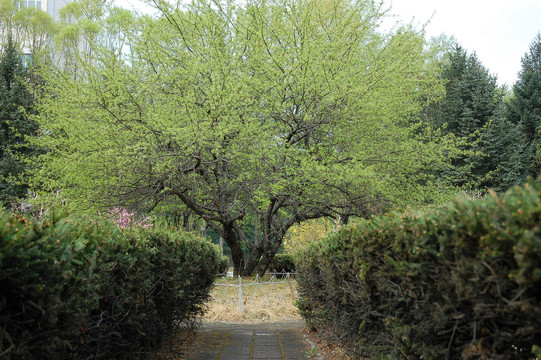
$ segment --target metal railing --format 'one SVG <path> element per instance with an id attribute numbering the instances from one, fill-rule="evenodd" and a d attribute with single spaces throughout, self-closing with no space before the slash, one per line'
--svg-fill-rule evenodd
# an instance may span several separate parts
<path id="1" fill-rule="evenodd" d="M 269 274 L 271 277 L 267 280 L 262 280 L 258 274 L 252 282 L 244 282 L 241 276 L 238 276 L 236 280 L 234 277 L 219 275 L 222 277 L 215 282 L 214 286 L 228 288 L 237 288 L 235 299 L 231 296 L 225 296 L 229 301 L 233 300 L 238 306 L 238 311 L 243 313 L 244 307 L 251 298 L 254 299 L 256 294 L 261 287 L 271 287 L 260 298 L 264 299 L 273 297 L 275 301 L 286 301 L 286 294 L 284 294 L 284 284 L 287 284 L 286 288 L 290 291 L 292 296 L 295 296 L 292 286 L 296 284 L 295 273 L 291 272 L 274 272 Z M 251 289 L 248 296 L 245 295 L 247 289 Z M 279 288 L 281 292 L 277 291 Z"/>

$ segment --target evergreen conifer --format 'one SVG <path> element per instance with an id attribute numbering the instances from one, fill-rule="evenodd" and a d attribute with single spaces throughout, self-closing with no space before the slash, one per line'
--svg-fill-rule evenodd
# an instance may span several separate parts
<path id="1" fill-rule="evenodd" d="M 34 98 L 25 85 L 29 78 L 29 70 L 23 66 L 17 46 L 9 37 L 0 60 L 0 202 L 7 206 L 14 201 L 23 197 L 28 187 L 20 182 L 20 176 L 24 173 L 25 166 L 19 157 L 30 155 L 35 152 L 34 148 L 26 143 L 25 136 L 30 135 L 35 135 L 37 131 L 37 124 L 29 118 L 34 111 Z"/>

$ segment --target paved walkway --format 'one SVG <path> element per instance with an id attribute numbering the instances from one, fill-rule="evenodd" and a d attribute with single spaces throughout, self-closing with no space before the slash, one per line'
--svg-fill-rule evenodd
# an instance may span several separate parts
<path id="1" fill-rule="evenodd" d="M 261 359 L 276 360 L 294 360 L 309 359 L 307 352 L 310 348 L 300 331 L 304 326 L 304 322 L 291 322 L 289 323 L 236 324 L 212 323 L 204 323 L 200 329 L 198 339 L 186 353 L 187 359 L 192 360 L 257 360 Z"/>

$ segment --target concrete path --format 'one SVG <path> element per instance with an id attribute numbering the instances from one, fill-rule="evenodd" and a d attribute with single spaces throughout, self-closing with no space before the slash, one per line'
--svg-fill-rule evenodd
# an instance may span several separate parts
<path id="1" fill-rule="evenodd" d="M 300 331 L 304 326 L 304 322 L 290 322 L 284 323 L 240 324 L 204 323 L 199 330 L 198 338 L 186 352 L 187 360 L 258 360 L 262 359 L 275 360 L 294 360 L 309 359 L 308 352 L 310 348 Z"/>

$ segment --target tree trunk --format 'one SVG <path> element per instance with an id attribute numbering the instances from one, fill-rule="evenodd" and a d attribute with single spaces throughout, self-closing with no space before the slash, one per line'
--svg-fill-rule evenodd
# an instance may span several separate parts
<path id="1" fill-rule="evenodd" d="M 188 211 L 184 211 L 182 215 L 183 217 L 183 227 L 185 231 L 189 232 L 191 231 L 190 226 L 190 221 L 191 211 L 187 210 Z"/>
<path id="2" fill-rule="evenodd" d="M 259 263 L 258 270 L 258 274 L 260 277 L 264 275 L 275 255 L 279 247 L 273 246 L 268 250 L 264 252 Z"/>
<path id="3" fill-rule="evenodd" d="M 261 255 L 263 254 L 263 250 L 262 246 L 254 246 L 254 247 L 250 252 L 249 258 L 246 262 L 246 266 L 244 270 L 244 274 L 247 275 L 251 275 L 258 266 L 260 261 Z"/>
<path id="4" fill-rule="evenodd" d="M 259 276 L 263 276 L 268 268 L 280 246 L 282 242 L 282 236 L 280 236 L 274 232 L 268 232 L 263 240 L 263 246 L 264 250 L 258 265 L 257 269 Z"/>
<path id="5" fill-rule="evenodd" d="M 225 240 L 228 244 L 231 250 L 234 270 L 234 276 L 236 276 L 240 275 L 241 276 L 245 275 L 243 267 L 244 267 L 244 255 L 241 247 L 239 243 L 235 241 L 231 244 L 226 238 Z"/>
<path id="6" fill-rule="evenodd" d="M 254 244 L 256 248 L 259 247 L 259 228 L 258 230 L 259 219 L 257 215 L 255 218 L 254 235 Z"/>
<path id="7" fill-rule="evenodd" d="M 231 250 L 234 270 L 234 275 L 236 276 L 240 275 L 241 276 L 245 275 L 244 272 L 244 255 L 241 244 L 231 226 L 225 227 L 224 225 L 224 240 L 229 246 Z"/>

